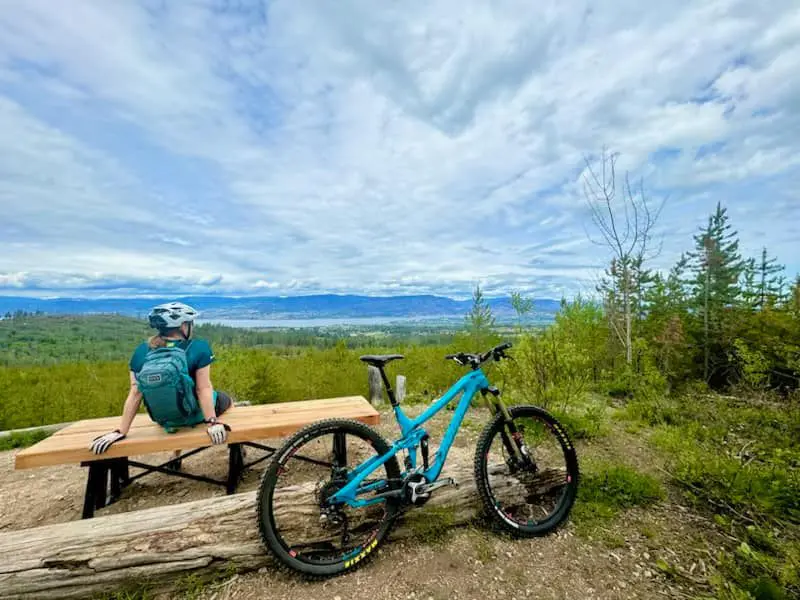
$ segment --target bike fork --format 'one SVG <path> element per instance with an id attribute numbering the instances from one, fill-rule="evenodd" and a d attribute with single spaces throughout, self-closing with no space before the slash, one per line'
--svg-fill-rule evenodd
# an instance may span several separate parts
<path id="1" fill-rule="evenodd" d="M 503 417 L 503 429 L 501 432 L 501 438 L 504 446 L 509 455 L 514 457 L 520 464 L 524 464 L 529 458 L 529 454 L 522 438 L 521 434 L 514 423 L 510 413 L 501 398 L 499 390 L 494 387 L 490 387 L 483 391 L 484 397 L 488 391 L 494 396 L 494 401 L 490 403 L 490 408 L 495 415 L 499 411 Z"/>

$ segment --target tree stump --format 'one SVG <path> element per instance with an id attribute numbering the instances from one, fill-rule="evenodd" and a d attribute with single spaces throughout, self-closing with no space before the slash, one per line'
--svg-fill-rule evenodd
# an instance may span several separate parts
<path id="1" fill-rule="evenodd" d="M 383 392 L 383 384 L 380 370 L 376 367 L 369 365 L 368 370 L 369 396 L 369 401 L 373 406 L 378 407 L 382 405 L 384 401 Z"/>
<path id="2" fill-rule="evenodd" d="M 403 375 L 397 375 L 396 379 L 395 396 L 398 402 L 398 403 L 402 403 L 405 398 L 406 394 L 406 377 Z"/>

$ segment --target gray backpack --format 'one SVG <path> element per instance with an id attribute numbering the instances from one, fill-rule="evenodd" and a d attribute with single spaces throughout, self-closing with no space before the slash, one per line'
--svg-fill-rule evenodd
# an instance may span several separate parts
<path id="1" fill-rule="evenodd" d="M 136 375 L 137 386 L 143 397 L 146 409 L 151 419 L 163 427 L 169 434 L 184 426 L 192 426 L 204 421 L 204 417 L 195 393 L 195 385 L 189 373 L 185 350 L 177 346 L 153 348 L 147 354 L 142 368 Z"/>

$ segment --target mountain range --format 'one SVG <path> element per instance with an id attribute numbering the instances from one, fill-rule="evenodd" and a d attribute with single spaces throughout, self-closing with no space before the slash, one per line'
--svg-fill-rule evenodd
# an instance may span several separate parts
<path id="1" fill-rule="evenodd" d="M 51 314 L 88 314 L 111 313 L 143 318 L 153 305 L 176 300 L 187 303 L 199 310 L 203 319 L 261 319 L 391 317 L 407 318 L 424 317 L 460 318 L 469 313 L 473 300 L 460 300 L 434 295 L 381 296 L 320 294 L 288 297 L 251 297 L 191 296 L 175 298 L 37 298 L 0 296 L 0 315 L 15 311 L 40 312 Z M 550 320 L 560 305 L 560 301 L 549 299 L 534 299 L 530 318 Z M 498 319 L 505 320 L 515 315 L 508 297 L 487 298 L 487 302 Z"/>

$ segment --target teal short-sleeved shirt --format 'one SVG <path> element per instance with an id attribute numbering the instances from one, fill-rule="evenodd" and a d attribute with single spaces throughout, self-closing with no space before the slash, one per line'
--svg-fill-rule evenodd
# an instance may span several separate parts
<path id="1" fill-rule="evenodd" d="M 167 346 L 177 346 L 181 347 L 186 351 L 186 355 L 190 377 L 195 380 L 197 370 L 207 366 L 214 362 L 214 355 L 210 345 L 206 340 L 200 339 L 193 339 L 191 340 L 167 340 Z M 130 360 L 129 366 L 131 371 L 138 373 L 144 365 L 145 359 L 147 354 L 150 349 L 146 341 L 136 348 Z"/>

